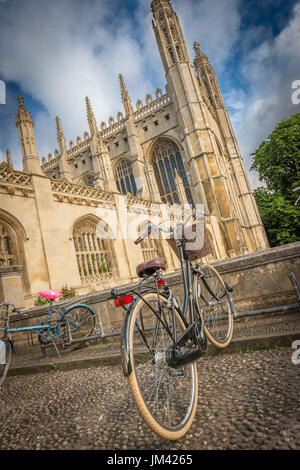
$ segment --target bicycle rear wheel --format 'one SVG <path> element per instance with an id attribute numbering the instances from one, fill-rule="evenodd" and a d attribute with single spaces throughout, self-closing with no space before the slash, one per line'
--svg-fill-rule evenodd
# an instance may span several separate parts
<path id="1" fill-rule="evenodd" d="M 0 365 L 0 387 L 4 381 L 8 371 L 10 365 L 11 359 L 12 350 L 11 348 L 11 344 L 9 340 L 2 340 L 4 341 L 0 341 L 0 347 L 1 351 L 0 352 L 0 356 L 2 359 Z"/>
<path id="2" fill-rule="evenodd" d="M 137 302 L 132 312 L 129 327 L 129 359 L 132 365 L 132 371 L 128 378 L 133 397 L 139 411 L 146 422 L 154 432 L 165 439 L 174 440 L 181 438 L 189 429 L 193 421 L 196 411 L 198 394 L 197 368 L 195 363 L 183 366 L 175 370 L 169 367 L 166 361 L 166 350 L 172 346 L 173 342 L 166 329 L 160 322 L 156 314 L 164 318 L 173 336 L 176 330 L 177 340 L 186 328 L 179 313 L 176 309 L 174 319 L 172 310 L 167 308 L 166 299 L 160 296 L 164 312 L 159 313 L 160 303 L 156 292 L 147 294 Z"/>
<path id="3" fill-rule="evenodd" d="M 72 321 L 68 322 L 66 326 L 70 328 L 72 339 L 86 338 L 92 335 L 94 331 L 96 323 L 96 315 L 94 311 L 90 307 L 86 305 L 75 305 L 65 312 L 65 316 Z"/>
<path id="4" fill-rule="evenodd" d="M 233 306 L 232 301 L 227 291 L 224 283 L 220 275 L 213 267 L 208 264 L 204 264 L 200 266 L 201 275 L 195 276 L 194 280 L 195 284 L 194 286 L 196 294 L 198 309 L 202 309 L 206 334 L 211 343 L 220 348 L 226 347 L 231 341 L 233 333 Z"/>

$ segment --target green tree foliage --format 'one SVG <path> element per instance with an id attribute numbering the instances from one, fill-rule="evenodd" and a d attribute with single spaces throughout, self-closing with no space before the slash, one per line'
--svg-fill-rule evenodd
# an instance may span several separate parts
<path id="1" fill-rule="evenodd" d="M 300 240 L 300 229 L 299 225 L 300 215 L 300 203 L 296 206 L 294 205 L 299 195 L 291 191 L 300 185 L 300 113 L 298 113 L 279 123 L 266 141 L 261 144 L 254 154 L 251 168 L 257 171 L 259 175 L 259 180 L 265 184 L 265 187 L 260 187 L 255 190 L 254 194 L 269 241 L 271 246 L 282 245 Z"/>
<path id="2" fill-rule="evenodd" d="M 300 210 L 299 206 L 294 206 L 293 202 L 285 197 L 279 192 L 272 192 L 263 187 L 255 189 L 254 194 L 260 213 L 263 223 L 265 227 L 270 246 L 282 245 L 300 240 L 300 230 L 299 226 L 300 214 Z"/>

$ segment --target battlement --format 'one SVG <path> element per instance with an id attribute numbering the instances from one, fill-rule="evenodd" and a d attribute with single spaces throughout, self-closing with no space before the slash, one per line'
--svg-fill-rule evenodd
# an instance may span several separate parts
<path id="1" fill-rule="evenodd" d="M 143 119 L 150 114 L 157 112 L 157 111 L 170 103 L 170 98 L 168 94 L 163 94 L 161 89 L 156 89 L 156 98 L 154 101 L 152 95 L 148 94 L 146 97 L 146 104 L 144 107 L 142 101 L 139 100 L 137 103 L 137 109 L 134 114 L 135 121 L 139 121 L 139 120 Z"/>
<path id="2" fill-rule="evenodd" d="M 167 93 L 163 94 L 162 90 L 158 88 L 155 93 L 155 100 L 151 94 L 147 94 L 145 98 L 146 105 L 141 99 L 136 102 L 136 109 L 133 113 L 133 118 L 136 123 L 170 104 L 170 98 Z M 100 129 L 98 132 L 98 136 L 105 140 L 122 132 L 125 128 L 125 118 L 123 112 L 118 112 L 115 121 L 115 118 L 111 116 L 108 120 L 108 125 L 106 122 L 102 121 L 100 125 Z M 78 154 L 86 151 L 89 149 L 90 137 L 89 133 L 85 131 L 83 138 L 77 136 L 75 144 L 73 140 L 70 140 L 67 152 L 67 157 L 72 158 Z M 56 149 L 54 152 L 54 158 L 51 153 L 48 156 L 48 160 L 44 157 L 42 157 L 42 170 L 47 171 L 54 169 L 58 164 L 59 153 Z"/>

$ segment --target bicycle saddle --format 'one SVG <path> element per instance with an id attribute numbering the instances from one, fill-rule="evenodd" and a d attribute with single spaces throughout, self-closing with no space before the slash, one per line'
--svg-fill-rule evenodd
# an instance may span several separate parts
<path id="1" fill-rule="evenodd" d="M 51 289 L 53 290 L 41 291 L 40 290 L 39 295 L 42 297 L 49 299 L 54 300 L 61 296 L 61 294 L 59 290 L 57 289 Z"/>
<path id="2" fill-rule="evenodd" d="M 166 260 L 162 258 L 159 258 L 151 260 L 150 261 L 139 264 L 136 269 L 138 277 L 143 277 L 147 275 L 151 275 L 155 273 L 157 270 L 161 269 L 165 270 L 166 268 Z"/>

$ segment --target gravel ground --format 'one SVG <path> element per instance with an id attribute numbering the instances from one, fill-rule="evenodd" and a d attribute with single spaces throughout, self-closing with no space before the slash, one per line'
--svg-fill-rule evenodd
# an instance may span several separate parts
<path id="1" fill-rule="evenodd" d="M 251 354 L 229 354 L 222 356 L 204 356 L 198 363 L 200 392 L 197 414 L 191 429 L 185 437 L 175 442 L 164 441 L 152 433 L 140 417 L 132 399 L 120 366 L 67 371 L 59 371 L 43 374 L 8 377 L 0 390 L 0 449 L 137 449 L 168 450 L 175 449 L 186 450 L 209 449 L 300 449 L 300 365 L 293 365 L 291 358 L 292 349 L 257 351 Z"/>

